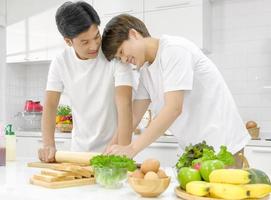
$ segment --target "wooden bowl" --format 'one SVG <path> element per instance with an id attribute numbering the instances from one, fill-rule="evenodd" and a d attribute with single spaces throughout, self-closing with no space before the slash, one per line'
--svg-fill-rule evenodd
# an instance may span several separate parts
<path id="1" fill-rule="evenodd" d="M 144 179 L 136 178 L 129 176 L 128 179 L 128 181 L 130 185 L 134 190 L 136 192 L 142 196 L 143 197 L 154 197 L 158 196 L 162 193 L 168 188 L 170 181 L 170 177 L 157 179 L 153 180 L 148 180 Z"/>

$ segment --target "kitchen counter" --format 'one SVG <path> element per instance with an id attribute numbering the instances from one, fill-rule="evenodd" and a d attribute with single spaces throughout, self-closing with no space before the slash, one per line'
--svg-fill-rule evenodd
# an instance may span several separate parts
<path id="1" fill-rule="evenodd" d="M 258 140 L 250 140 L 247 146 L 256 146 L 271 147 L 271 142 L 270 140 L 260 139 Z M 176 137 L 171 135 L 163 135 L 157 139 L 156 142 L 157 143 L 178 143 Z M 19 131 L 15 134 L 19 137 L 41 137 L 41 132 L 20 131 Z M 56 132 L 55 134 L 55 138 L 58 138 L 71 139 L 71 133 L 66 133 Z M 140 135 L 133 135 L 133 139 L 135 139 Z"/>
<path id="2" fill-rule="evenodd" d="M 16 134 L 16 136 L 23 137 L 41 137 L 42 135 L 42 133 L 41 132 L 29 131 L 17 131 Z M 71 133 L 66 133 L 56 132 L 55 134 L 55 138 L 63 138 L 70 139 L 71 137 Z"/>
<path id="3" fill-rule="evenodd" d="M 0 199 L 3 200 L 60 200 L 73 200 L 77 199 L 82 200 L 88 200 L 93 199 L 97 200 L 104 199 L 108 200 L 127 199 L 131 200 L 140 199 L 149 199 L 147 198 L 143 198 L 133 191 L 127 183 L 120 189 L 107 189 L 103 188 L 96 184 L 94 185 L 83 186 L 60 189 L 49 189 L 29 184 L 29 179 L 32 175 L 40 172 L 40 169 L 34 168 L 30 168 L 26 166 L 27 162 L 31 162 L 34 160 L 25 159 L 21 158 L 15 162 L 8 162 L 6 167 L 0 166 Z M 162 200 L 177 199 L 179 198 L 174 194 L 174 189 L 178 184 L 173 171 L 172 168 L 166 168 L 165 170 L 168 175 L 171 176 L 171 182 L 167 190 L 157 198 Z"/>

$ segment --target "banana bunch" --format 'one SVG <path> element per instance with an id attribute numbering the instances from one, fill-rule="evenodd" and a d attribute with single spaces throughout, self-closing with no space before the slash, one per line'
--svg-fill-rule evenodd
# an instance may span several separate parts
<path id="1" fill-rule="evenodd" d="M 189 182 L 186 186 L 186 192 L 193 195 L 200 196 L 207 196 L 215 198 L 229 199 L 233 199 L 238 200 L 249 198 L 262 198 L 268 195 L 271 191 L 271 186 L 267 181 L 267 184 L 263 178 L 256 183 L 253 183 L 253 178 L 252 174 L 248 170 L 234 169 L 221 169 L 212 171 L 209 177 L 210 182 L 200 181 L 195 181 Z"/>

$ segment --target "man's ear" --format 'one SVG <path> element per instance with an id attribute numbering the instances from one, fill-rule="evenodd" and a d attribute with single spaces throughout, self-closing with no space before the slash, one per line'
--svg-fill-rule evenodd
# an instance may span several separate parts
<path id="1" fill-rule="evenodd" d="M 141 33 L 139 33 L 134 29 L 130 29 L 129 32 L 129 38 L 138 39 L 142 37 L 140 34 Z"/>
<path id="2" fill-rule="evenodd" d="M 68 38 L 64 38 L 65 41 L 67 45 L 71 47 L 72 45 L 72 40 Z"/>

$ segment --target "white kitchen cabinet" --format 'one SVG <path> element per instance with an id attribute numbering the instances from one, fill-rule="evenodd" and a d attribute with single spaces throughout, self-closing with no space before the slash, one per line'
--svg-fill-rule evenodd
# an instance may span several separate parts
<path id="1" fill-rule="evenodd" d="M 132 15 L 142 20 L 143 22 L 143 0 L 136 0 L 138 1 L 130 0 L 113 0 L 109 2 L 106 0 L 94 0 L 93 2 L 93 6 L 94 8 L 97 12 L 100 17 L 101 22 L 100 29 L 101 33 L 102 33 L 105 26 L 113 17 L 124 13 Z"/>
<path id="2" fill-rule="evenodd" d="M 101 20 L 100 28 L 99 28 L 101 32 L 101 34 L 102 34 L 105 27 L 107 23 L 111 20 L 113 16 L 109 16 L 107 17 L 103 17 L 99 20 Z M 134 14 L 130 14 L 132 15 L 143 21 L 143 13 L 136 13 Z"/>
<path id="3" fill-rule="evenodd" d="M 17 135 L 16 142 L 17 140 L 16 149 L 16 156 L 18 157 L 37 158 L 38 158 L 38 149 L 42 147 L 42 141 L 41 137 L 18 137 Z M 70 151 L 71 139 L 63 138 L 55 138 L 55 142 L 57 150 Z"/>
<path id="4" fill-rule="evenodd" d="M 181 36 L 186 38 L 192 41 L 202 49 L 207 52 L 210 51 L 210 23 L 211 25 L 210 16 L 210 4 L 209 0 L 149 0 L 145 0 L 144 13 L 144 17 L 145 23 L 151 35 L 155 37 L 159 37 L 164 34 L 171 35 Z"/>
<path id="5" fill-rule="evenodd" d="M 1 26 L 4 27 L 6 26 L 6 0 L 0 0 L 0 28 Z"/>
<path id="6" fill-rule="evenodd" d="M 134 159 L 137 163 L 141 163 L 145 160 L 151 158 L 153 158 L 159 160 L 162 167 L 169 166 L 174 167 L 178 160 L 179 148 L 179 147 L 178 143 L 161 143 L 157 142 L 152 144 L 138 154 Z"/>
<path id="7" fill-rule="evenodd" d="M 11 24 L 7 26 L 7 63 L 19 62 L 40 61 L 48 60 L 52 60 L 57 54 L 63 50 L 65 44 L 63 38 L 57 29 L 55 21 L 55 15 L 56 11 L 60 4 L 49 8 L 44 11 L 22 19 L 15 23 Z"/>
<path id="8" fill-rule="evenodd" d="M 268 146 L 246 146 L 244 152 L 244 154 L 248 161 L 251 168 L 254 168 L 262 170 L 268 174 L 270 177 L 271 175 L 271 146 L 267 147 Z"/>
<path id="9" fill-rule="evenodd" d="M 107 17 L 111 17 L 119 14 L 126 13 L 130 14 L 141 13 L 143 12 L 143 0 L 114 0 L 110 1 L 106 0 L 94 0 L 93 3 L 93 5 L 98 14 L 101 18 Z"/>

